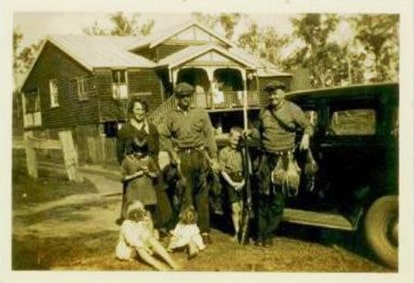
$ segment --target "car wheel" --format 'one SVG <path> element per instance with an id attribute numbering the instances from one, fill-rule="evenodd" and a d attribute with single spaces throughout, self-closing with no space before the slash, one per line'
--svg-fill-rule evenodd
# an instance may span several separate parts
<path id="1" fill-rule="evenodd" d="M 376 200 L 369 208 L 365 218 L 365 233 L 368 243 L 377 256 L 387 265 L 393 268 L 398 268 L 398 196 L 385 196 Z"/>

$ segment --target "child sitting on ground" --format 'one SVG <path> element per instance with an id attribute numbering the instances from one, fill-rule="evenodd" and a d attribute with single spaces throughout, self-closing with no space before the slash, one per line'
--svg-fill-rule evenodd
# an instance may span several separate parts
<path id="1" fill-rule="evenodd" d="M 149 215 L 148 211 L 146 211 L 143 204 L 139 201 L 136 201 L 129 205 L 127 211 L 127 219 L 125 219 L 121 226 L 118 242 L 116 248 L 116 257 L 121 260 L 127 260 L 129 261 L 134 260 L 137 254 L 143 261 L 158 270 L 166 271 L 169 269 L 152 255 L 157 254 L 174 270 L 178 270 L 178 265 L 173 260 L 158 240 L 154 237 L 152 229 L 152 221 Z"/>
<path id="2" fill-rule="evenodd" d="M 242 188 L 244 187 L 245 183 L 243 172 L 242 154 L 239 147 L 239 141 L 242 134 L 242 129 L 238 127 L 232 127 L 230 130 L 229 145 L 223 148 L 220 152 L 218 158 L 220 166 L 220 171 L 225 189 L 231 206 L 232 220 L 235 234 L 232 240 L 237 241 L 240 228 L 240 221 L 241 223 L 243 205 L 242 198 Z"/>
<path id="3" fill-rule="evenodd" d="M 170 252 L 180 248 L 186 248 L 188 253 L 188 258 L 190 259 L 194 257 L 201 251 L 205 249 L 205 245 L 200 234 L 200 230 L 197 224 L 197 212 L 193 206 L 189 206 L 182 211 L 179 216 L 180 219 L 173 231 L 170 231 L 171 235 L 170 242 L 167 250 Z"/>

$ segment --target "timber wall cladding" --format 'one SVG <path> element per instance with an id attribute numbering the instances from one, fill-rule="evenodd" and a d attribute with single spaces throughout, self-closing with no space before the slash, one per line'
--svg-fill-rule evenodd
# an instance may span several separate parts
<path id="1" fill-rule="evenodd" d="M 111 69 L 95 69 L 96 89 L 98 94 L 99 104 L 98 108 L 99 118 L 100 122 L 121 120 L 125 120 L 126 105 L 120 100 L 116 100 L 113 98 L 112 87 L 112 73 Z"/>
<path id="2" fill-rule="evenodd" d="M 129 89 L 130 95 L 134 95 L 146 100 L 149 105 L 149 111 L 153 111 L 162 103 L 161 86 L 161 79 L 157 75 L 154 70 L 150 69 L 141 69 L 139 70 L 132 70 L 128 72 L 128 79 Z"/>
<path id="3" fill-rule="evenodd" d="M 46 128 L 55 128 L 71 126 L 84 123 L 92 123 L 97 120 L 97 104 L 96 99 L 91 99 L 84 101 L 79 101 L 77 93 L 73 93 L 70 82 L 73 78 L 83 76 L 91 76 L 90 72 L 60 50 L 50 43 L 46 43 L 44 49 L 26 82 L 24 91 L 33 88 L 38 87 L 39 89 L 42 118 L 42 125 Z M 51 108 L 50 103 L 50 97 L 49 80 L 57 78 L 58 92 L 58 107 Z"/>
<path id="4" fill-rule="evenodd" d="M 177 45 L 163 44 L 156 47 L 155 46 L 156 50 L 157 58 L 158 61 L 166 57 L 183 49 L 188 47 L 190 45 Z"/>
<path id="5" fill-rule="evenodd" d="M 157 57 L 156 48 L 150 49 L 145 48 L 134 52 L 136 54 L 144 57 L 152 61 L 157 61 Z"/>
<path id="6" fill-rule="evenodd" d="M 96 81 L 96 88 L 99 95 L 99 113 L 101 122 L 119 120 L 123 121 L 126 117 L 127 111 L 127 100 L 123 100 L 113 99 L 112 92 L 112 74 L 110 69 L 101 69 L 95 71 Z M 127 78 L 129 96 L 136 96 L 141 97 L 149 103 L 150 111 L 155 109 L 162 103 L 161 94 L 161 81 L 153 69 L 129 69 L 127 72 L 128 80 Z"/>

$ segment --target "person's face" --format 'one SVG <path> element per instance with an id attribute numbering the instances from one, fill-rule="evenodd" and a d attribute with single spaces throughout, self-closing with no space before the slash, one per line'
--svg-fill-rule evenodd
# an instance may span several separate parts
<path id="1" fill-rule="evenodd" d="M 141 103 L 137 102 L 135 102 L 132 111 L 133 117 L 139 122 L 144 120 L 146 112 L 144 107 Z"/>
<path id="2" fill-rule="evenodd" d="M 236 148 L 238 146 L 239 140 L 241 136 L 241 133 L 239 132 L 232 132 L 230 136 L 230 144 L 232 148 Z"/>
<path id="3" fill-rule="evenodd" d="M 282 89 L 275 89 L 277 90 L 272 90 L 269 95 L 269 101 L 272 106 L 277 107 L 281 105 L 285 97 L 285 91 Z"/>
<path id="4" fill-rule="evenodd" d="M 191 97 L 190 95 L 187 95 L 183 96 L 179 96 L 178 99 L 178 104 L 181 109 L 186 110 L 189 108 L 191 101 Z"/>

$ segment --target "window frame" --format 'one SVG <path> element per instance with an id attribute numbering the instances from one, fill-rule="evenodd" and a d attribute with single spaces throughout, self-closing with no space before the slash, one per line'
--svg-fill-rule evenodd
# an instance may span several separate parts
<path id="1" fill-rule="evenodd" d="M 49 88 L 50 106 L 51 108 L 55 108 L 60 106 L 58 96 L 59 98 L 59 93 L 58 80 L 56 79 L 50 79 L 49 82 Z"/>
<path id="2" fill-rule="evenodd" d="M 85 84 L 86 82 L 86 77 L 76 77 L 77 92 L 78 100 L 80 101 L 84 101 L 89 100 L 88 94 L 87 93 Z"/>
<path id="3" fill-rule="evenodd" d="M 128 84 L 128 71 L 125 69 L 113 69 L 115 70 L 111 70 L 112 86 L 112 95 L 114 99 L 128 99 L 129 95 Z M 124 95 L 116 95 L 115 90 L 116 89 L 121 89 L 121 87 L 125 87 L 126 89 L 126 94 Z"/>
<path id="4" fill-rule="evenodd" d="M 376 108 L 372 106 L 366 105 L 359 105 L 361 106 L 343 107 L 334 107 L 330 109 L 330 113 L 328 123 L 329 132 L 334 136 L 338 137 L 345 136 L 367 136 L 365 137 L 376 136 L 378 133 L 378 112 Z M 350 111 L 355 113 L 351 114 L 355 116 L 356 111 L 365 111 L 368 113 L 372 114 L 371 118 L 373 118 L 372 123 L 369 129 L 363 131 L 359 130 L 354 130 L 354 132 L 350 132 L 350 129 L 346 130 L 342 129 L 341 131 L 336 130 L 333 126 L 334 115 L 339 112 L 345 113 Z"/>

